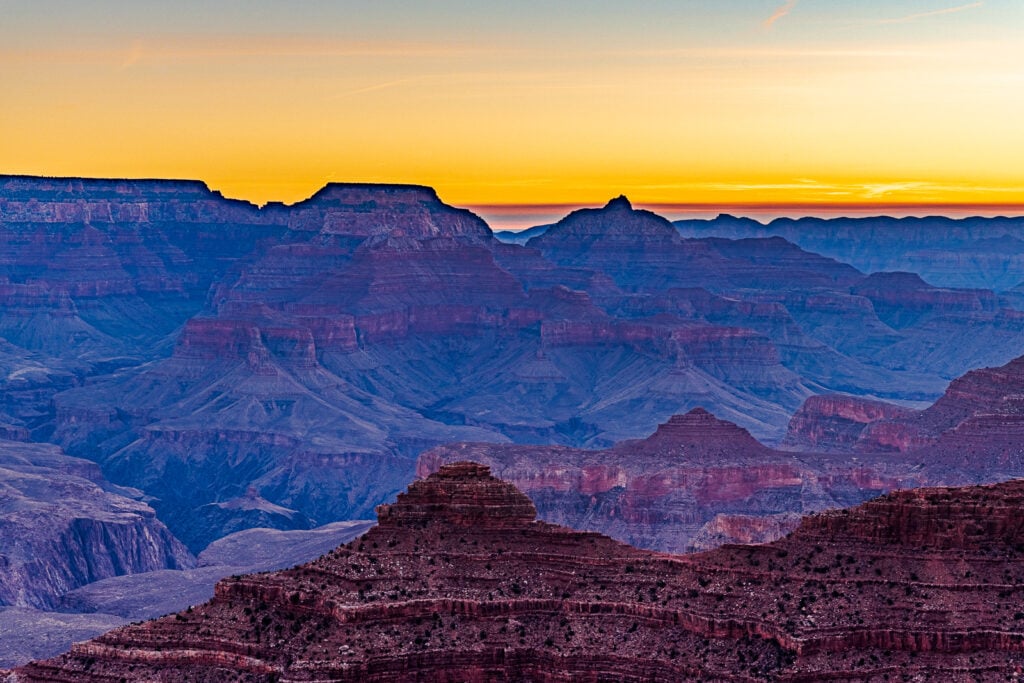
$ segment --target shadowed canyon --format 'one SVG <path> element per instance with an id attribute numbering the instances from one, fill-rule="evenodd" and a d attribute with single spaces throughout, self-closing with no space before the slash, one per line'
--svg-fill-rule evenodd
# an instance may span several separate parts
<path id="1" fill-rule="evenodd" d="M 1024 475 L 1024 219 L 887 219 L 754 222 L 731 218 L 673 223 L 618 197 L 601 208 L 577 210 L 525 240 L 494 233 L 478 215 L 446 205 L 429 187 L 333 183 L 299 204 L 258 206 L 224 198 L 201 183 L 0 176 L 0 616 L 5 667 L 56 654 L 113 626 L 202 604 L 224 577 L 318 561 L 289 573 L 222 581 L 208 606 L 76 646 L 69 657 L 17 673 L 20 680 L 118 680 L 127 670 L 169 681 L 181 666 L 193 680 L 219 680 L 227 668 L 253 680 L 400 679 L 420 667 L 431 681 L 462 665 L 480 680 L 517 680 L 550 669 L 559 681 L 596 666 L 616 680 L 736 679 L 816 680 L 831 656 L 850 672 L 936 671 L 944 667 L 1000 681 L 1021 639 L 1017 621 L 983 601 L 1016 588 L 1018 541 L 1009 521 L 972 519 L 979 509 L 1007 510 L 1019 496 L 1014 484 L 974 489 Z M 648 669 L 612 645 L 624 633 L 653 655 Z M 421 477 L 363 538 L 331 552 L 360 533 L 417 477 Z M 447 490 L 465 498 L 465 511 L 430 497 Z M 745 614 L 740 593 L 764 602 L 765 614 Z M 366 649 L 374 637 L 395 644 L 391 655 Z M 871 603 L 848 609 L 857 581 Z M 901 493 L 864 503 L 890 491 L 923 487 L 969 487 Z M 979 544 L 990 536 L 1004 554 L 988 557 Z M 920 629 L 892 629 L 906 614 Z M 334 649 L 318 655 L 314 632 Z"/>

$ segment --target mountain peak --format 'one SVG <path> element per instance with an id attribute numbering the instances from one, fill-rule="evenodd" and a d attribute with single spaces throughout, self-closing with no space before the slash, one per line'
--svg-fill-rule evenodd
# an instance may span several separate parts
<path id="1" fill-rule="evenodd" d="M 532 239 L 530 244 L 543 250 L 566 239 L 590 242 L 609 240 L 617 244 L 623 242 L 636 243 L 654 240 L 660 242 L 678 242 L 680 238 L 676 229 L 668 220 L 650 211 L 634 209 L 631 203 L 623 194 L 609 201 L 603 208 L 587 208 L 574 211 L 549 228 L 546 232 Z M 576 249 L 577 245 L 569 247 Z"/>
<path id="2" fill-rule="evenodd" d="M 436 473 L 411 485 L 406 493 L 399 494 L 396 502 L 390 505 L 382 505 L 377 507 L 379 527 L 421 528 L 433 523 L 447 524 L 452 526 L 494 529 L 516 528 L 528 525 L 536 519 L 536 510 L 531 500 L 512 485 L 492 476 L 489 467 L 473 462 L 462 461 L 442 466 Z"/>
<path id="3" fill-rule="evenodd" d="M 723 420 L 701 407 L 696 407 L 684 414 L 674 415 L 658 427 L 654 434 L 640 442 L 653 447 L 663 447 L 670 444 L 686 447 L 695 452 L 708 453 L 722 448 L 733 449 L 736 453 L 748 451 L 760 451 L 766 448 L 754 439 L 747 430 L 727 420 Z"/>
<path id="4" fill-rule="evenodd" d="M 607 211 L 613 210 L 616 211 L 632 211 L 633 209 L 632 205 L 629 200 L 625 195 L 620 194 L 619 196 L 609 201 L 604 208 Z"/>

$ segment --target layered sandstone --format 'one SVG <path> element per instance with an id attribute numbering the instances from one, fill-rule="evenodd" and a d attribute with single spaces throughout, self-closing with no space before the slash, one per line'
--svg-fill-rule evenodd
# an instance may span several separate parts
<path id="1" fill-rule="evenodd" d="M 449 463 L 469 459 L 487 464 L 500 477 L 530 495 L 543 519 L 575 528 L 598 531 L 636 546 L 672 552 L 704 549 L 730 542 L 759 542 L 775 540 L 791 529 L 793 516 L 832 507 L 851 505 L 888 490 L 934 481 L 918 461 L 880 457 L 863 457 L 855 461 L 820 454 L 783 452 L 762 445 L 745 430 L 700 408 L 671 418 L 646 439 L 625 441 L 603 451 L 559 447 L 461 443 L 434 448 L 419 457 L 417 474 L 424 478 Z"/>
<path id="2" fill-rule="evenodd" d="M 528 499 L 475 463 L 456 463 L 416 485 L 395 504 L 381 510 L 381 524 L 362 538 L 309 563 L 283 572 L 227 579 L 219 584 L 212 602 L 153 622 L 122 628 L 75 647 L 63 657 L 22 667 L 7 677 L 16 681 L 210 680 L 459 681 L 599 679 L 613 681 L 882 680 L 897 675 L 920 679 L 1008 680 L 1024 665 L 1024 621 L 1014 597 L 1024 582 L 1024 537 L 1017 519 L 1024 492 L 1021 482 L 985 487 L 899 492 L 854 509 L 812 516 L 787 538 L 762 546 L 735 546 L 684 557 L 637 550 L 597 534 L 577 532 L 530 519 Z"/>
<path id="3" fill-rule="evenodd" d="M 809 450 L 845 451 L 856 447 L 867 424 L 881 420 L 900 420 L 912 415 L 911 411 L 889 403 L 844 395 L 820 395 L 809 398 L 794 415 L 790 422 L 784 446 Z"/>
<path id="4" fill-rule="evenodd" d="M 932 405 L 920 411 L 907 410 L 854 397 L 819 396 L 808 400 L 796 414 L 790 424 L 787 443 L 797 447 L 822 447 L 841 452 L 875 452 L 894 451 L 925 456 L 932 467 L 944 467 L 978 477 L 994 479 L 1024 473 L 1024 454 L 1020 445 L 1024 439 L 1024 355 L 1004 365 L 972 371 L 950 383 L 945 393 Z"/>

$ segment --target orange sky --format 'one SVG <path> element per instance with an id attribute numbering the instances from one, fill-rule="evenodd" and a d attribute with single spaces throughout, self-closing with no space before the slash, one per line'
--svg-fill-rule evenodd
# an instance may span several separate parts
<path id="1" fill-rule="evenodd" d="M 0 172 L 58 175 L 201 178 L 227 195 L 259 201 L 303 199 L 327 181 L 415 182 L 435 186 L 447 202 L 463 205 L 594 204 L 624 192 L 637 204 L 781 205 L 987 205 L 1011 210 L 1024 204 L 1024 7 L 1018 0 L 849 2 L 752 0 L 705 3 L 639 1 L 623 12 L 621 4 L 568 0 L 559 6 L 526 0 L 517 5 L 446 0 L 432 4 L 400 2 L 270 2 L 179 3 L 55 2 L 15 2 L 0 28 Z"/>

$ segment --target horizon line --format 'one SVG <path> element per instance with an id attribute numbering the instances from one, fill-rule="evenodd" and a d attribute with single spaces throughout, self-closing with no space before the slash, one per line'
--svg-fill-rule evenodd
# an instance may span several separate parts
<path id="1" fill-rule="evenodd" d="M 837 218 L 845 215 L 859 217 L 942 217 L 960 219 L 973 217 L 986 218 L 1007 218 L 1024 217 L 1024 202 L 880 201 L 867 200 L 838 202 L 822 201 L 643 201 L 630 201 L 636 208 L 676 215 L 669 219 L 700 218 L 708 219 L 724 214 L 751 218 L 764 222 L 779 218 L 803 218 L 810 217 Z M 448 199 L 433 185 L 423 182 L 363 180 L 342 181 L 328 180 L 304 197 L 293 201 L 269 200 L 262 202 L 224 190 L 208 180 L 197 177 L 161 177 L 149 174 L 137 176 L 100 175 L 90 176 L 57 174 L 5 172 L 0 174 L 0 179 L 32 179 L 66 181 L 180 182 L 202 184 L 207 190 L 228 200 L 245 202 L 261 208 L 271 204 L 295 205 L 309 200 L 328 187 L 339 185 L 397 187 L 417 187 L 432 190 L 443 203 L 480 214 L 496 231 L 506 229 L 518 230 L 556 222 L 572 211 L 588 208 L 600 208 L 610 200 L 543 202 L 461 201 Z"/>
<path id="2" fill-rule="evenodd" d="M 879 218 L 934 217 L 958 220 L 973 218 L 1013 218 L 1024 217 L 1024 203 L 962 202 L 736 202 L 646 202 L 631 202 L 635 208 L 649 210 L 669 220 L 709 220 L 721 215 L 749 218 L 765 224 L 780 218 Z M 458 205 L 476 213 L 485 219 L 495 232 L 505 230 L 516 232 L 536 226 L 556 223 L 574 210 L 603 207 L 606 202 L 581 203 L 565 202 L 546 203 L 470 203 Z"/>
<path id="3" fill-rule="evenodd" d="M 719 202 L 695 202 L 637 201 L 629 200 L 636 207 L 704 211 L 717 208 L 726 209 L 771 210 L 785 209 L 804 210 L 871 210 L 877 208 L 890 208 L 898 210 L 923 209 L 948 209 L 969 210 L 973 208 L 985 211 L 1005 210 L 1013 212 L 1024 212 L 1024 202 L 883 202 L 870 201 L 858 202 L 789 202 L 785 201 Z M 467 208 L 476 208 L 495 211 L 507 210 L 524 211 L 533 209 L 547 210 L 590 208 L 603 206 L 608 202 L 566 201 L 562 202 L 473 202 L 462 204 Z"/>

